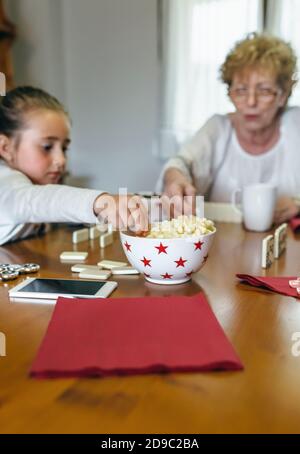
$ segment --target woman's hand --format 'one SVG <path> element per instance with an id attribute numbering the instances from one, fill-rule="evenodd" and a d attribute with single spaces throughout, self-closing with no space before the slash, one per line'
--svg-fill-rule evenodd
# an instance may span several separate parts
<path id="1" fill-rule="evenodd" d="M 281 197 L 277 200 L 274 217 L 274 223 L 279 224 L 283 222 L 288 221 L 299 214 L 299 207 L 292 198 L 288 197 Z"/>
<path id="2" fill-rule="evenodd" d="M 147 206 L 140 196 L 134 195 L 113 195 L 106 193 L 97 197 L 94 203 L 94 212 L 100 223 L 111 223 L 114 229 L 125 230 L 129 229 L 137 233 L 148 231 L 149 227 Z"/>
<path id="3" fill-rule="evenodd" d="M 168 214 L 170 218 L 176 217 L 181 214 L 189 215 L 190 214 L 195 214 L 196 204 L 196 189 L 178 169 L 171 168 L 166 171 L 164 179 L 164 189 L 161 200 L 164 210 Z"/>

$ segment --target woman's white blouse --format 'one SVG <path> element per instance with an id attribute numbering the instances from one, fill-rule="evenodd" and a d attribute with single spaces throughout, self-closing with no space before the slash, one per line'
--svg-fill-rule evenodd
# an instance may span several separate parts
<path id="1" fill-rule="evenodd" d="M 182 171 L 196 187 L 198 193 L 206 196 L 206 200 L 221 202 L 230 202 L 233 191 L 248 184 L 265 182 L 275 184 L 278 189 L 278 194 L 298 198 L 300 194 L 300 107 L 292 107 L 286 109 L 281 118 L 280 131 L 280 139 L 273 148 L 260 155 L 252 155 L 242 149 L 237 139 L 236 134 L 228 115 L 214 115 L 207 122 L 183 148 L 176 156 L 168 161 L 164 167 L 157 189 L 161 191 L 164 172 L 169 168 L 174 167 Z"/>

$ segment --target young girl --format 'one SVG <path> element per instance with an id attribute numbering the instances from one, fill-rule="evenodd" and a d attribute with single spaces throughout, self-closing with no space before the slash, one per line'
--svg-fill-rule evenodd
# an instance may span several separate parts
<path id="1" fill-rule="evenodd" d="M 67 150 L 70 143 L 70 121 L 67 113 L 58 100 L 42 90 L 31 87 L 19 87 L 8 92 L 0 104 L 0 245 L 10 241 L 26 237 L 38 231 L 41 223 L 62 222 L 87 223 L 96 223 L 98 215 L 118 228 L 126 228 L 135 224 L 136 230 L 142 230 L 147 222 L 147 214 L 143 205 L 139 199 L 125 196 L 112 196 L 102 191 L 59 185 L 65 171 Z"/>

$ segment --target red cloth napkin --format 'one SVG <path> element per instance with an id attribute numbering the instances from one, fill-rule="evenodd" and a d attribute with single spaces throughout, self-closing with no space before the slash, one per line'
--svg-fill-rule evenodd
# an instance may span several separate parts
<path id="1" fill-rule="evenodd" d="M 289 285 L 289 280 L 295 280 L 298 278 L 294 276 L 290 277 L 267 277 L 253 276 L 245 274 L 237 274 L 235 276 L 253 286 L 265 288 L 284 295 L 293 297 L 300 298 L 300 296 L 297 292 L 295 288 L 291 288 Z"/>
<path id="2" fill-rule="evenodd" d="M 31 376 L 39 378 L 101 376 L 116 374 L 136 374 L 171 371 L 205 371 L 215 369 L 238 370 L 244 368 L 220 326 L 203 294 L 198 294 L 191 297 L 182 296 L 109 299 L 77 299 L 59 298 L 41 346 L 31 370 Z"/>
<path id="3" fill-rule="evenodd" d="M 291 219 L 289 223 L 289 224 L 291 228 L 295 233 L 299 231 L 300 231 L 300 217 L 296 217 L 292 219 Z"/>

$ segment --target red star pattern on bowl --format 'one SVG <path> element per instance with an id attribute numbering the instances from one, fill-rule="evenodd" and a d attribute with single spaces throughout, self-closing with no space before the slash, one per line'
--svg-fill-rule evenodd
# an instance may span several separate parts
<path id="1" fill-rule="evenodd" d="M 204 266 L 208 256 L 208 252 L 211 246 L 215 232 L 191 238 L 167 238 L 159 239 L 135 236 L 130 233 L 120 232 L 121 241 L 124 252 L 131 265 L 139 271 L 150 282 L 162 284 L 178 284 L 190 280 L 193 273 L 199 271 Z"/>

